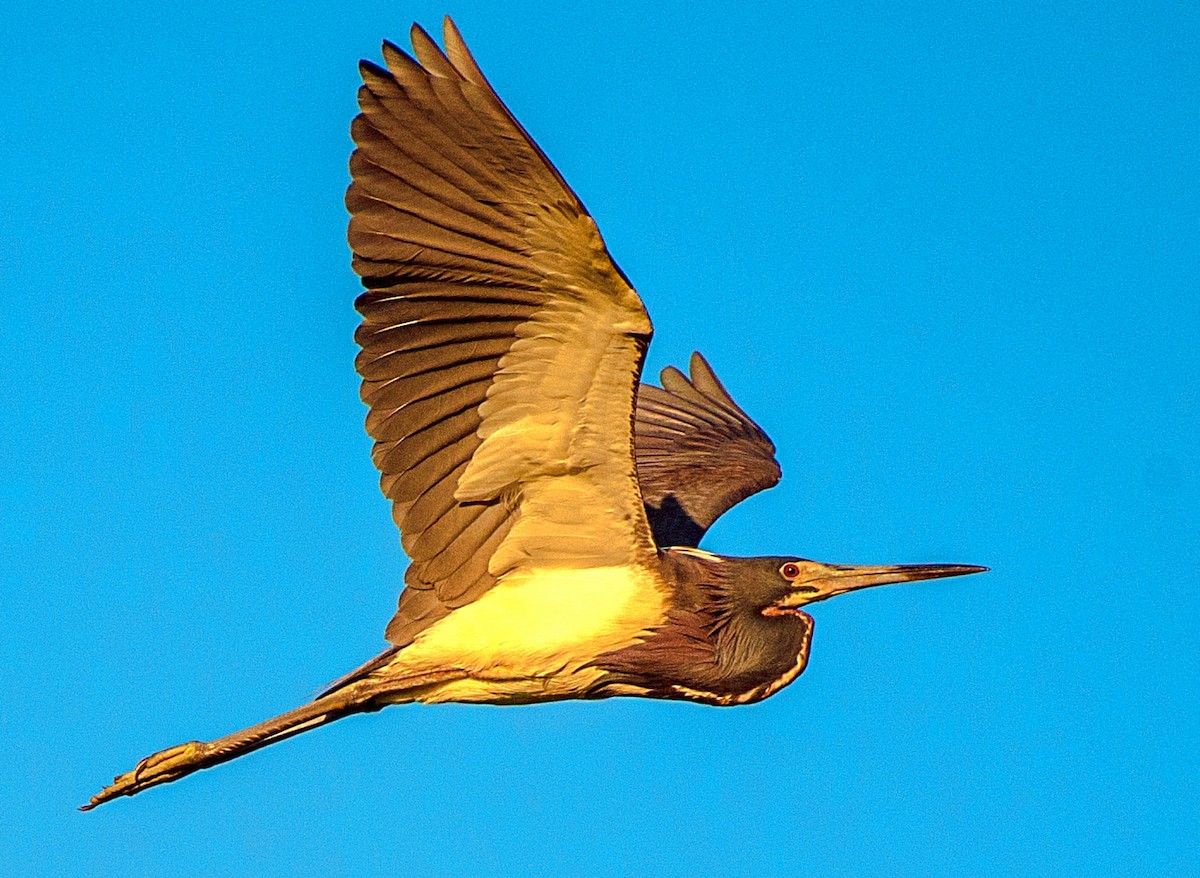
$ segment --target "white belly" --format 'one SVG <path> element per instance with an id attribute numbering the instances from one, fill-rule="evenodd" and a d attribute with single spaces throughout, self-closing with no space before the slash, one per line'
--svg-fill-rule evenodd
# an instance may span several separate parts
<path id="1" fill-rule="evenodd" d="M 580 667 L 602 653 L 632 644 L 648 628 L 661 624 L 665 616 L 663 583 L 650 572 L 640 568 L 608 567 L 585 569 L 558 568 L 533 572 L 514 571 L 474 602 L 456 610 L 421 633 L 413 643 L 398 653 L 389 671 L 462 669 L 470 678 L 441 686 L 420 700 L 526 700 L 531 697 L 566 697 L 600 676 L 593 668 L 580 672 Z"/>

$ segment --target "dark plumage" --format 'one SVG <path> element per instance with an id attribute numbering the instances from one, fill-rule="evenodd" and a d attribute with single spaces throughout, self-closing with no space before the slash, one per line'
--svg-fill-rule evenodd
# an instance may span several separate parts
<path id="1" fill-rule="evenodd" d="M 421 28 L 412 29 L 414 58 L 385 43 L 385 68 L 363 61 L 347 204 L 354 269 L 362 278 L 359 370 L 375 462 L 410 562 L 395 616 L 385 630 L 392 647 L 334 683 L 313 702 L 213 742 L 189 742 L 151 755 L 92 799 L 86 808 L 173 780 L 350 714 L 411 701 L 509 704 L 628 695 L 728 705 L 759 701 L 791 682 L 807 664 L 814 622 L 800 607 L 856 588 L 977 572 L 984 568 L 956 565 L 846 567 L 787 557 L 728 559 L 695 548 L 710 525 L 731 506 L 780 480 L 773 444 L 728 394 L 702 356 L 693 354 L 688 376 L 671 367 L 661 374 L 662 388 L 638 383 L 652 330 L 647 312 L 576 195 L 492 90 L 448 18 L 444 53 Z"/>
<path id="2" fill-rule="evenodd" d="M 733 400 L 700 353 L 692 353 L 689 378 L 673 367 L 662 370 L 660 388 L 642 383 L 637 401 L 634 437 L 638 482 L 657 546 L 697 546 L 710 525 L 728 509 L 753 494 L 777 484 L 781 476 L 773 443 Z"/>
<path id="3" fill-rule="evenodd" d="M 779 575 L 779 568 L 792 559 L 774 557 L 730 559 L 678 549 L 665 549 L 662 557 L 675 590 L 666 622 L 650 637 L 628 647 L 598 656 L 594 665 L 608 671 L 594 695 L 620 694 L 622 685 L 644 688 L 648 697 L 691 700 L 720 705 L 751 703 L 763 699 L 799 675 L 806 665 L 813 626 L 811 617 L 798 611 L 765 616 L 762 611 L 786 595 L 790 584 Z"/>

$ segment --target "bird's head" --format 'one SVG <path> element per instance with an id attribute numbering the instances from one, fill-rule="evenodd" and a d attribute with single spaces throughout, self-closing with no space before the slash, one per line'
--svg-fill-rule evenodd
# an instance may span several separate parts
<path id="1" fill-rule="evenodd" d="M 766 557 L 745 560 L 750 564 L 739 572 L 739 589 L 761 614 L 768 616 L 797 615 L 801 607 L 847 592 L 874 586 L 964 575 L 987 571 L 986 567 L 946 564 L 884 565 L 842 565 L 826 564 L 802 558 Z"/>

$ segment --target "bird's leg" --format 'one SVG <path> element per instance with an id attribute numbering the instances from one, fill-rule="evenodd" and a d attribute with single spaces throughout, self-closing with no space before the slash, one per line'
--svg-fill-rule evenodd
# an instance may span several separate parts
<path id="1" fill-rule="evenodd" d="M 133 795 L 151 787 L 176 780 L 195 771 L 213 766 L 350 714 L 378 710 L 386 704 L 404 700 L 403 693 L 463 677 L 462 671 L 435 671 L 398 679 L 360 679 L 279 716 L 210 742 L 192 741 L 165 749 L 142 759 L 133 770 L 117 776 L 112 783 L 92 798 L 80 810 L 88 810 L 117 797 Z"/>
<path id="2" fill-rule="evenodd" d="M 350 686 L 315 701 L 243 730 L 210 742 L 192 741 L 165 749 L 142 759 L 133 770 L 117 776 L 112 784 L 93 797 L 82 809 L 88 810 L 114 798 L 135 794 L 150 787 L 173 781 L 193 772 L 223 762 L 350 713 L 368 709 L 354 686 Z"/>

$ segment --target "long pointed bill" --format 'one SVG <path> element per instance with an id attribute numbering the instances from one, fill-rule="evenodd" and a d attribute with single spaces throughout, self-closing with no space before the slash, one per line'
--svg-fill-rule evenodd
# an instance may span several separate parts
<path id="1" fill-rule="evenodd" d="M 795 591 L 779 603 L 779 607 L 796 607 L 819 601 L 851 591 L 875 586 L 974 574 L 988 571 L 987 567 L 968 565 L 934 564 L 859 566 L 818 564 L 810 562 L 812 566 L 810 574 L 794 582 Z"/>

